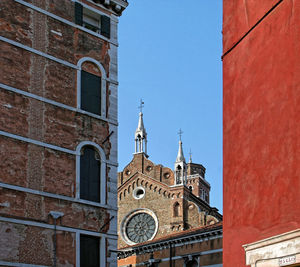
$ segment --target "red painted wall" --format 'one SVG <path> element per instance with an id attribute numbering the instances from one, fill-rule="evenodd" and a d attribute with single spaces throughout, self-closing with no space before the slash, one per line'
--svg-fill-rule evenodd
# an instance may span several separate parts
<path id="1" fill-rule="evenodd" d="M 300 48 L 300 0 L 284 0 L 259 23 L 239 44 L 223 57 L 224 103 L 223 115 L 224 129 L 224 206 L 223 239 L 224 245 L 223 257 L 224 267 L 234 267 L 245 266 L 245 253 L 242 245 L 266 238 L 275 235 L 300 228 Z M 224 54 L 262 17 L 280 0 L 224 0 L 223 42 Z"/>

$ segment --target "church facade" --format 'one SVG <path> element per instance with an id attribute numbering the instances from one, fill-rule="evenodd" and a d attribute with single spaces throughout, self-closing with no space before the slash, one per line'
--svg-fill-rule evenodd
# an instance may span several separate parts
<path id="1" fill-rule="evenodd" d="M 189 230 L 213 225 L 222 221 L 222 216 L 217 209 L 210 206 L 209 201 L 210 185 L 205 178 L 205 168 L 201 164 L 197 164 L 190 161 L 186 163 L 183 152 L 181 137 L 179 143 L 178 154 L 175 163 L 174 169 L 151 162 L 147 154 L 147 134 L 144 125 L 142 112 L 140 112 L 138 125 L 135 135 L 135 152 L 132 160 L 118 175 L 118 245 L 119 249 L 132 246 L 136 246 L 170 236 L 179 234 Z"/>

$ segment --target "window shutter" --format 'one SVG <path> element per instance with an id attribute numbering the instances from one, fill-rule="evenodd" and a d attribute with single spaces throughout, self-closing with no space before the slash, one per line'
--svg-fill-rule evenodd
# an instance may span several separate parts
<path id="1" fill-rule="evenodd" d="M 92 201 L 96 202 L 100 202 L 100 160 L 98 160 L 94 157 L 96 156 L 95 153 L 97 153 L 94 149 L 92 155 L 90 155 L 89 168 L 90 175 L 89 186 L 89 199 Z M 98 157 L 99 159 L 99 154 Z"/>
<path id="2" fill-rule="evenodd" d="M 81 71 L 81 109 L 85 110 L 92 113 L 99 115 L 101 115 L 101 77 L 92 74 L 85 71 Z"/>
<path id="3" fill-rule="evenodd" d="M 88 155 L 87 150 L 86 148 L 83 148 L 83 153 L 80 157 L 80 198 L 88 200 L 89 192 L 89 159 Z"/>
<path id="4" fill-rule="evenodd" d="M 77 2 L 75 2 L 75 23 L 82 26 L 83 24 L 83 8 L 81 4 Z"/>
<path id="5" fill-rule="evenodd" d="M 89 267 L 99 267 L 100 265 L 100 252 L 99 254 L 100 248 L 100 239 L 97 237 L 82 235 L 80 235 L 80 266 Z"/>
<path id="6" fill-rule="evenodd" d="M 101 35 L 106 36 L 104 37 L 110 38 L 110 17 L 102 15 L 101 18 Z"/>
<path id="7" fill-rule="evenodd" d="M 99 155 L 92 147 L 86 146 L 83 151 L 83 155 L 81 155 L 80 160 L 80 198 L 83 199 L 100 203 L 100 164 Z M 96 152 L 98 157 L 96 159 Z"/>

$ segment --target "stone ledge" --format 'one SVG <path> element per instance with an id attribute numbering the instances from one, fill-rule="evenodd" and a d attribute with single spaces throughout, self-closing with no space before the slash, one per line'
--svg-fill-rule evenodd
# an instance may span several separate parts
<path id="1" fill-rule="evenodd" d="M 291 255 L 296 254 L 300 254 L 300 229 L 296 229 L 296 230 L 282 234 L 278 235 L 265 239 L 249 244 L 243 245 L 246 253 L 246 264 L 249 265 L 254 266 L 260 261 L 269 261 L 266 266 L 279 266 L 279 262 L 274 259 L 279 259 L 279 258 Z M 299 263 L 300 261 L 300 255 L 297 256 L 296 262 Z M 264 266 L 263 263 L 261 263 L 260 266 Z"/>

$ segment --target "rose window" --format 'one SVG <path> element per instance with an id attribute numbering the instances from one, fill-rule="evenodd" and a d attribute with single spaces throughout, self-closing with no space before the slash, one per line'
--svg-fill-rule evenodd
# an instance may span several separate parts
<path id="1" fill-rule="evenodd" d="M 139 243 L 144 242 L 151 239 L 153 236 L 155 232 L 156 228 L 156 224 L 154 219 L 150 214 L 142 212 L 143 213 L 138 213 L 133 216 L 127 221 L 126 228 L 126 235 L 129 240 L 135 243 Z"/>

